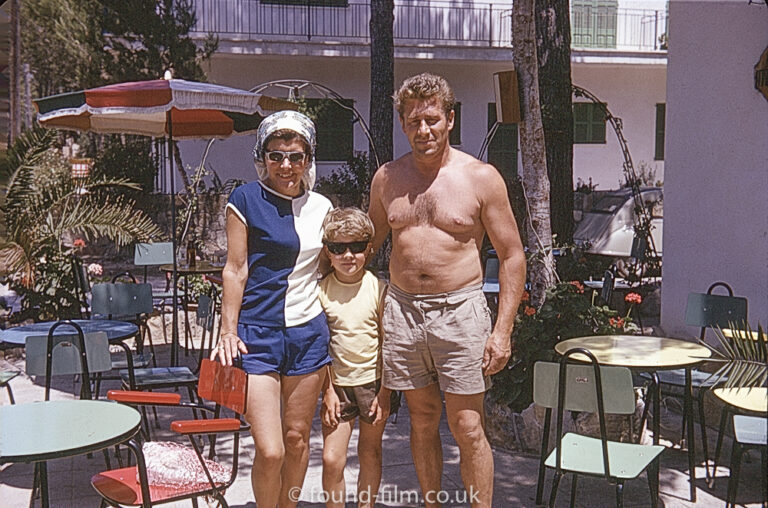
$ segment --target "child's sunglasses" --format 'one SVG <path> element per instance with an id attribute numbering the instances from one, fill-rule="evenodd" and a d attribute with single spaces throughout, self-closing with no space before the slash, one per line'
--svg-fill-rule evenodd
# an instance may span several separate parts
<path id="1" fill-rule="evenodd" d="M 293 164 L 297 164 L 303 161 L 306 157 L 306 153 L 302 152 L 287 152 L 276 150 L 266 151 L 265 153 L 268 159 L 273 162 L 282 163 L 285 158 L 288 158 L 289 162 Z"/>
<path id="2" fill-rule="evenodd" d="M 358 241 L 356 242 L 349 242 L 345 243 L 337 242 L 326 242 L 325 244 L 328 249 L 332 254 L 339 255 L 344 254 L 348 249 L 352 254 L 363 253 L 367 248 L 369 241 Z"/>

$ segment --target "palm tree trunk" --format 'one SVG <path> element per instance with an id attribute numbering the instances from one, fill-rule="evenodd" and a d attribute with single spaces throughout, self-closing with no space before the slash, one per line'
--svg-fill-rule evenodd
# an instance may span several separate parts
<path id="1" fill-rule="evenodd" d="M 21 113 L 21 93 L 20 86 L 21 66 L 20 55 L 21 51 L 20 12 L 20 0 L 11 0 L 10 7 L 10 47 L 9 62 L 10 72 L 9 95 L 10 108 L 9 123 L 9 145 L 18 137 L 21 131 L 22 116 Z"/>
<path id="2" fill-rule="evenodd" d="M 528 210 L 528 220 L 526 226 L 530 259 L 529 266 L 529 274 L 531 285 L 531 301 L 534 306 L 539 306 L 544 302 L 546 288 L 552 284 L 555 276 L 553 259 L 551 250 L 552 240 L 550 221 L 550 188 L 547 173 L 546 148 L 543 129 L 539 96 L 538 69 L 533 12 L 534 0 L 516 0 L 513 5 L 513 59 L 522 91 L 522 119 L 519 125 L 523 172 L 523 188 Z"/>
<path id="3" fill-rule="evenodd" d="M 378 165 L 393 160 L 393 101 L 392 97 L 394 90 L 394 44 L 393 40 L 394 0 L 372 0 L 371 5 L 370 32 L 371 36 L 370 54 L 371 66 L 371 85 L 370 118 L 371 135 L 375 145 L 375 152 L 378 158 Z M 372 167 L 376 164 L 375 157 L 370 157 Z M 373 167 L 372 171 L 378 168 Z"/>

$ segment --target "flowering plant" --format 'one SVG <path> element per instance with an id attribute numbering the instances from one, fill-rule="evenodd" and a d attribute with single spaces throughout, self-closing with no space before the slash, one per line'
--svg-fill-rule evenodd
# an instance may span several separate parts
<path id="1" fill-rule="evenodd" d="M 103 268 L 101 264 L 96 263 L 92 263 L 87 266 L 87 272 L 89 276 L 94 277 L 101 277 L 103 274 Z"/>
<path id="2" fill-rule="evenodd" d="M 509 405 L 514 411 L 521 411 L 532 402 L 532 374 L 534 362 L 541 360 L 556 360 L 557 356 L 553 349 L 557 342 L 574 337 L 607 334 L 630 334 L 638 332 L 638 328 L 629 317 L 623 317 L 609 307 L 594 305 L 591 296 L 582 283 L 575 281 L 556 283 L 547 290 L 543 305 L 538 309 L 531 306 L 529 294 L 524 292 L 515 322 L 515 327 L 512 335 L 513 353 L 505 369 L 494 376 L 490 395 L 499 403 Z"/>

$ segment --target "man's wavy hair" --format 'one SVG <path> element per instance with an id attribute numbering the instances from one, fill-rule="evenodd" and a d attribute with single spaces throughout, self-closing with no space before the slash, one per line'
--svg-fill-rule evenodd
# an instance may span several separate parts
<path id="1" fill-rule="evenodd" d="M 417 75 L 407 78 L 400 87 L 393 97 L 396 109 L 401 117 L 403 116 L 406 102 L 409 99 L 417 99 L 422 100 L 436 97 L 440 99 L 446 116 L 453 110 L 456 102 L 453 90 L 443 77 L 429 73 L 422 73 Z"/>

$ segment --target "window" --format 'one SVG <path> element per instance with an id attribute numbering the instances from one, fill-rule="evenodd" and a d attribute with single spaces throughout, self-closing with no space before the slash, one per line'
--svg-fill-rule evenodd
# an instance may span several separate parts
<path id="1" fill-rule="evenodd" d="M 573 103 L 574 130 L 574 143 L 589 144 L 606 144 L 606 122 L 604 110 L 605 104 L 587 103 Z"/>
<path id="2" fill-rule="evenodd" d="M 655 147 L 654 160 L 664 160 L 665 144 L 665 103 L 660 103 L 656 105 L 655 139 Z"/>
<path id="3" fill-rule="evenodd" d="M 517 124 L 499 124 L 495 133 L 488 146 L 487 161 L 496 167 L 508 183 L 517 177 L 517 155 L 518 147 Z M 488 129 L 490 130 L 496 122 L 496 107 L 495 103 L 488 103 Z"/>
<path id="4" fill-rule="evenodd" d="M 572 39 L 572 46 L 584 48 L 616 48 L 616 35 L 618 0 L 573 0 L 571 5 Z"/>
<path id="5" fill-rule="evenodd" d="M 348 0 L 309 0 L 309 5 L 316 7 L 348 7 Z M 290 5 L 307 6 L 307 0 L 261 0 L 261 4 L 270 5 Z"/>
<path id="6" fill-rule="evenodd" d="M 450 133 L 449 141 L 450 145 L 461 145 L 461 102 L 456 102 L 454 106 L 454 124 L 453 128 Z"/>
<path id="7" fill-rule="evenodd" d="M 353 127 L 354 115 L 352 109 L 354 101 L 350 99 L 340 99 L 340 104 L 330 99 L 305 98 L 309 113 L 315 123 L 317 135 L 317 148 L 316 161 L 348 161 L 353 155 L 353 142 L 354 138 Z"/>

